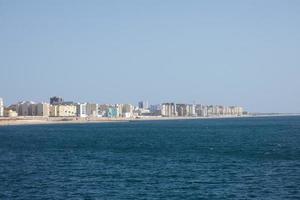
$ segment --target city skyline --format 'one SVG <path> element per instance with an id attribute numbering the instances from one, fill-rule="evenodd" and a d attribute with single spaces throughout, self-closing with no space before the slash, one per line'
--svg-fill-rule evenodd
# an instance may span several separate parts
<path id="1" fill-rule="evenodd" d="M 197 104 L 166 102 L 161 103 L 157 105 L 149 104 L 147 100 L 139 101 L 137 106 L 130 103 L 106 104 L 102 104 L 87 102 L 65 101 L 61 96 L 54 96 L 49 98 L 49 102 L 20 101 L 14 104 L 8 105 L 5 106 L 1 97 L 0 100 L 0 117 L 7 117 L 11 119 L 18 117 L 44 117 L 43 120 L 50 120 L 49 116 L 53 118 L 62 117 L 72 117 L 73 120 L 78 120 L 78 118 L 87 118 L 92 117 L 99 120 L 109 118 L 119 118 L 134 119 L 147 118 L 151 117 L 158 120 L 161 117 L 231 117 L 252 116 L 240 106 L 209 105 Z"/>
<path id="2" fill-rule="evenodd" d="M 7 1 L 0 1 L 0 44 L 0 68 L 1 72 L 0 87 L 0 95 L 8 105 L 21 100 L 46 101 L 50 95 L 59 95 L 71 100 L 75 99 L 80 102 L 97 102 L 101 103 L 136 102 L 146 99 L 153 104 L 164 102 L 194 102 L 217 105 L 241 105 L 251 112 L 300 113 L 299 88 L 300 60 L 297 54 L 300 50 L 300 3 L 296 1 L 248 1 L 244 2 L 230 1 L 216 3 L 207 1 L 202 2 L 194 1 L 185 2 L 181 1 L 92 1 L 88 3 L 77 1 Z"/>

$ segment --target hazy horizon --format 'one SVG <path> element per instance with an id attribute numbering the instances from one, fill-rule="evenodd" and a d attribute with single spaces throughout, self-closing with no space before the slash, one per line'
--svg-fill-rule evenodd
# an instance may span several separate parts
<path id="1" fill-rule="evenodd" d="M 148 100 L 150 105 L 164 102 L 213 104 L 220 105 L 239 105 L 251 112 L 300 112 L 300 77 L 300 25 L 300 1 L 258 1 L 142 1 L 37 1 L 10 1 L 0 0 L 0 91 L 0 95 L 7 105 L 21 100 L 48 101 L 50 96 L 60 96 L 69 101 L 105 103 L 136 103 L 140 100 Z"/>

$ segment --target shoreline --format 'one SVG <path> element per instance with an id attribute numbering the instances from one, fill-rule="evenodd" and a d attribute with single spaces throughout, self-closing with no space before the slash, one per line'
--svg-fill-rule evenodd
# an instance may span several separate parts
<path id="1" fill-rule="evenodd" d="M 300 116 L 300 114 L 263 114 L 261 115 L 254 115 L 232 116 L 220 116 L 198 117 L 165 117 L 157 116 L 151 117 L 129 118 L 90 118 L 68 117 L 26 117 L 4 118 L 0 118 L 0 127 L 7 126 L 31 125 L 41 125 L 62 124 L 78 124 L 101 123 L 114 123 L 127 122 L 150 121 L 175 120 L 192 120 L 215 119 L 226 119 L 245 118 L 249 118 L 272 117 L 281 117 L 296 116 Z"/>

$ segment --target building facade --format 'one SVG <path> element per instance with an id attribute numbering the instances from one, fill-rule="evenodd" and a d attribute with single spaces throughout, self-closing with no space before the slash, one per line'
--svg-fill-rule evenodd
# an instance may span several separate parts
<path id="1" fill-rule="evenodd" d="M 62 97 L 54 96 L 55 97 L 51 97 L 50 100 L 50 104 L 60 104 L 64 102 Z"/>
<path id="2" fill-rule="evenodd" d="M 77 114 L 77 109 L 75 105 L 51 105 L 50 108 L 50 116 L 53 117 L 75 117 Z"/>
<path id="3" fill-rule="evenodd" d="M 4 103 L 2 98 L 0 98 L 0 117 L 3 117 L 4 115 Z"/>
<path id="4" fill-rule="evenodd" d="M 86 117 L 87 115 L 87 103 L 79 103 L 77 104 L 76 105 L 76 115 L 79 117 Z"/>
<path id="5" fill-rule="evenodd" d="M 17 117 L 18 115 L 18 113 L 17 112 L 10 109 L 5 109 L 4 112 L 4 117 L 11 117 L 9 118 L 13 117 Z"/>
<path id="6" fill-rule="evenodd" d="M 47 103 L 40 103 L 36 104 L 36 115 L 39 116 L 48 117 L 50 113 L 50 105 Z"/>
<path id="7" fill-rule="evenodd" d="M 149 109 L 149 106 L 148 101 L 141 101 L 139 102 L 138 103 L 138 108 L 141 109 Z"/>
<path id="8" fill-rule="evenodd" d="M 117 108 L 115 107 L 109 107 L 107 111 L 107 115 L 106 116 L 110 118 L 115 118 L 119 116 L 119 113 Z"/>
<path id="9" fill-rule="evenodd" d="M 99 110 L 98 109 L 98 104 L 88 103 L 86 106 L 86 111 L 88 116 L 95 117 L 99 116 L 98 115 Z"/>
<path id="10" fill-rule="evenodd" d="M 32 116 L 36 115 L 36 108 L 33 106 L 35 103 L 31 101 L 23 101 L 16 104 L 16 111 L 18 114 L 18 116 Z"/>
<path id="11" fill-rule="evenodd" d="M 161 107 L 161 115 L 165 117 L 173 117 L 177 116 L 176 108 L 176 104 L 174 103 L 163 103 Z"/>

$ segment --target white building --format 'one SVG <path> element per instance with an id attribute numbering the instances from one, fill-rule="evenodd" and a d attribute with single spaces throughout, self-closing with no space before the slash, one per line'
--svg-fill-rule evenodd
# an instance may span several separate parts
<path id="1" fill-rule="evenodd" d="M 0 98 L 0 117 L 3 117 L 4 115 L 4 105 L 3 100 L 4 99 Z"/>
<path id="2" fill-rule="evenodd" d="M 161 115 L 165 117 L 173 117 L 177 116 L 176 108 L 176 104 L 174 103 L 163 103 L 161 107 Z"/>
<path id="3" fill-rule="evenodd" d="M 76 113 L 77 111 L 76 115 L 79 117 L 87 117 L 87 103 L 80 103 L 76 104 Z"/>

